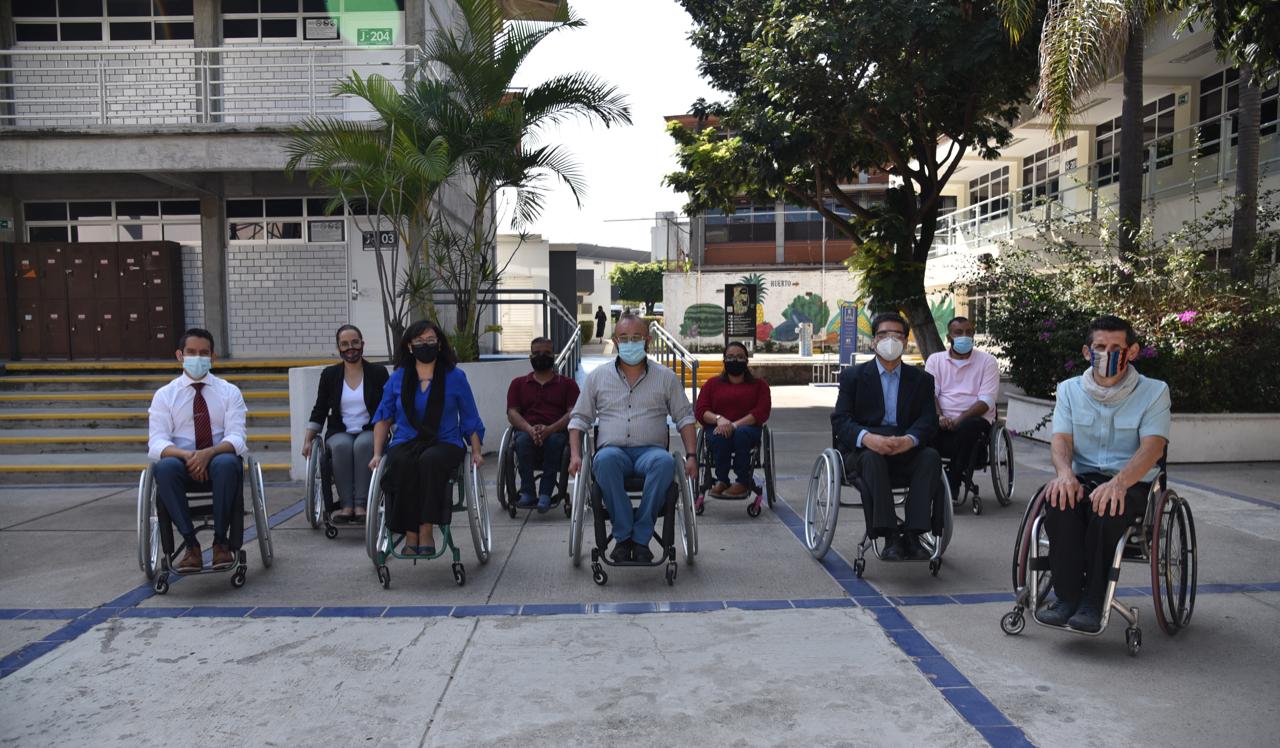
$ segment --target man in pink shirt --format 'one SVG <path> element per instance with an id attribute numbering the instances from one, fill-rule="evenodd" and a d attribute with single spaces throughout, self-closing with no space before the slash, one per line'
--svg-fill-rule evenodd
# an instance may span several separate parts
<path id="1" fill-rule="evenodd" d="M 1000 379 L 998 363 L 994 357 L 973 347 L 974 325 L 968 318 L 957 316 L 948 323 L 946 336 L 951 349 L 929 356 L 924 369 L 933 376 L 939 417 L 939 429 L 934 440 L 934 446 L 942 457 L 948 460 L 946 471 L 953 496 L 957 495 L 967 460 L 976 443 L 994 422 Z"/>

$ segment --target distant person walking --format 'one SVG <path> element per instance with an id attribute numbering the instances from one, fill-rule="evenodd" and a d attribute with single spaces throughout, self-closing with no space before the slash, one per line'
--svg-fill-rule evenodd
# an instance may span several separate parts
<path id="1" fill-rule="evenodd" d="M 595 339 L 603 339 L 606 329 L 606 325 L 608 317 L 602 306 L 598 306 L 595 316 Z"/>

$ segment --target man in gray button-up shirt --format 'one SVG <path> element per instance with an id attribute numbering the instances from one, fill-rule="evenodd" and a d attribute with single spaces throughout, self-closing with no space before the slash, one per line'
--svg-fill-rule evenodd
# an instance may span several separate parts
<path id="1" fill-rule="evenodd" d="M 570 473 L 575 476 L 581 468 L 581 435 L 596 423 L 598 430 L 597 452 L 593 458 L 593 473 L 609 509 L 615 546 L 609 557 L 616 562 L 651 562 L 654 556 L 647 545 L 667 490 L 675 476 L 673 463 L 667 451 L 669 435 L 668 416 L 674 421 L 684 443 L 686 475 L 696 477 L 696 433 L 692 407 L 675 372 L 647 358 L 648 330 L 644 321 L 633 315 L 623 315 L 615 326 L 613 337 L 619 353 L 613 364 L 596 368 L 586 379 L 569 422 L 571 455 Z M 624 480 L 632 475 L 645 477 L 642 501 L 634 514 L 624 489 Z"/>

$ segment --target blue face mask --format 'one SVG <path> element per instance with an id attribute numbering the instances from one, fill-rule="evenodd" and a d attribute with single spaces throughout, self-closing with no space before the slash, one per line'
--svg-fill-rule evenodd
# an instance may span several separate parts
<path id="1" fill-rule="evenodd" d="M 972 337 L 964 336 L 952 338 L 952 350 L 956 353 L 962 355 L 968 354 L 972 351 L 974 342 Z"/>
<path id="2" fill-rule="evenodd" d="M 618 349 L 619 355 L 625 363 L 632 365 L 640 363 L 646 357 L 645 344 L 642 340 L 635 342 L 623 342 L 619 344 Z"/>
<path id="3" fill-rule="evenodd" d="M 184 369 L 189 376 L 194 379 L 200 379 L 207 375 L 211 368 L 211 358 L 203 356 L 184 356 L 182 363 Z"/>

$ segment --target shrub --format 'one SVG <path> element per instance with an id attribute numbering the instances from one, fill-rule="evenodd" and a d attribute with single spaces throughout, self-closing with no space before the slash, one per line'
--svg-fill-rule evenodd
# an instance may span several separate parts
<path id="1" fill-rule="evenodd" d="M 963 283 L 993 293 L 987 334 L 1001 350 L 1013 382 L 1033 397 L 1052 398 L 1057 382 L 1081 374 L 1086 364 L 1082 351 L 1089 321 L 1103 314 L 1116 314 L 1134 324 L 1142 348 L 1135 366 L 1142 374 L 1168 382 L 1175 412 L 1280 412 L 1280 291 L 1268 276 L 1253 284 L 1233 281 L 1226 270 L 1215 269 L 1213 259 L 1225 226 L 1229 235 L 1230 209 L 1228 203 L 1156 241 L 1147 230 L 1131 262 L 1121 262 L 1110 253 L 1107 231 L 1096 223 L 1066 224 L 1060 222 L 1040 227 L 1036 249 L 1004 251 L 998 260 L 987 257 Z M 1278 235 L 1264 233 L 1280 220 L 1280 210 L 1266 198 L 1259 205 L 1260 250 L 1270 256 Z"/>
<path id="2" fill-rule="evenodd" d="M 594 321 L 579 320 L 579 326 L 581 330 L 581 340 L 584 344 L 589 342 L 592 340 L 595 333 L 595 325 Z"/>

